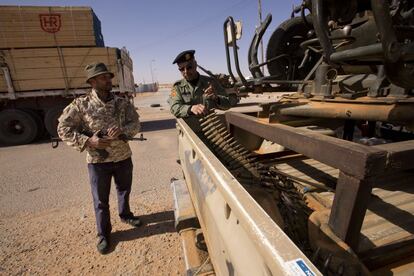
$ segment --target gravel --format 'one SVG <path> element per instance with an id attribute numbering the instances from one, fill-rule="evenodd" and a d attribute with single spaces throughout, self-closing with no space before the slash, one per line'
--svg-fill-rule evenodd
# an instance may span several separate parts
<path id="1" fill-rule="evenodd" d="M 159 121 L 144 135 L 147 141 L 130 143 L 133 152 L 134 176 L 131 198 L 131 210 L 143 219 L 144 225 L 137 228 L 121 223 L 116 211 L 116 192 L 112 186 L 110 201 L 113 227 L 111 252 L 107 255 L 100 255 L 96 250 L 96 240 L 95 221 L 84 153 L 79 153 L 63 144 L 53 150 L 48 142 L 28 145 L 0 148 L 0 275 L 32 274 L 37 275 L 80 274 L 129 275 L 182 275 L 184 271 L 183 255 L 178 234 L 175 232 L 172 196 L 170 186 L 170 178 L 181 176 L 181 169 L 177 163 L 177 144 L 176 131 L 171 124 L 172 116 L 165 110 L 158 110 L 148 107 L 140 107 L 139 112 L 144 123 L 151 123 L 152 117 Z"/>

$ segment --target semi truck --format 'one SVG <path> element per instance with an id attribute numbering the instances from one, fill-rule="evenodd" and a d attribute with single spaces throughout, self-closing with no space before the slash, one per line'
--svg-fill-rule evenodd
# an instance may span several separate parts
<path id="1" fill-rule="evenodd" d="M 90 86 L 86 83 L 84 68 L 89 64 L 95 62 L 104 62 L 114 74 L 113 84 L 115 93 L 127 94 L 136 91 L 132 72 L 133 64 L 128 51 L 124 48 L 105 47 L 100 27 L 100 22 L 91 8 L 87 7 L 52 7 L 30 6 L 0 6 L 0 143 L 7 145 L 27 144 L 39 138 L 48 136 L 57 137 L 57 120 L 66 105 L 77 97 L 89 92 Z"/>

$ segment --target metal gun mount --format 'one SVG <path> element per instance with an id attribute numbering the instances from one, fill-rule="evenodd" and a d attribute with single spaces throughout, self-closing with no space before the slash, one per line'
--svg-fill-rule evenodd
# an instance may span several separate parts
<path id="1" fill-rule="evenodd" d="M 387 0 L 375 1 L 377 0 L 347 1 L 339 5 L 335 1 L 325 0 L 305 1 L 294 9 L 294 13 L 300 12 L 300 17 L 294 17 L 285 21 L 273 32 L 268 44 L 266 61 L 262 63 L 258 62 L 257 54 L 259 45 L 272 19 L 270 13 L 256 31 L 249 48 L 248 57 L 249 69 L 253 78 L 249 79 L 244 76 L 240 69 L 236 36 L 236 26 L 234 20 L 231 16 L 226 19 L 223 26 L 228 71 L 233 81 L 246 90 L 252 92 L 275 91 L 283 89 L 304 92 L 304 87 L 314 85 L 318 88 L 327 82 L 324 74 L 318 73 L 322 78 L 316 78 L 319 69 L 326 72 L 332 69 L 337 70 L 339 79 L 333 78 L 331 83 L 337 83 L 343 75 L 372 75 L 376 77 L 376 83 L 370 83 L 368 96 L 373 97 L 379 97 L 390 94 L 412 95 L 414 84 L 413 74 L 414 50 L 413 38 L 414 34 L 412 4 L 407 1 L 393 1 L 391 6 Z M 230 57 L 230 47 L 233 48 L 233 58 L 238 78 L 233 73 Z M 325 91 L 325 97 L 336 93 L 347 92 L 343 90 Z M 264 77 L 260 68 L 266 65 L 270 74 Z M 310 15 L 305 16 L 305 9 L 310 10 Z M 361 91 L 368 90 L 365 86 Z"/>
<path id="2" fill-rule="evenodd" d="M 411 161 L 414 150 L 414 2 L 402 0 L 353 0 L 340 2 L 332 0 L 306 0 L 292 12 L 301 14 L 297 17 L 293 17 L 280 24 L 270 37 L 267 49 L 266 62 L 258 63 L 257 49 L 271 20 L 270 14 L 257 29 L 249 49 L 248 59 L 251 78 L 244 77 L 240 69 L 234 19 L 229 16 L 224 23 L 224 33 L 227 67 L 231 78 L 241 90 L 253 93 L 291 91 L 297 92 L 282 97 L 280 101 L 260 104 L 261 111 L 243 114 L 228 112 L 221 118 L 206 119 L 218 130 L 205 131 L 211 146 L 235 174 L 241 165 L 246 168 L 248 177 L 235 175 L 241 182 L 246 182 L 246 189 L 260 180 L 273 181 L 268 177 L 296 179 L 297 175 L 315 176 L 317 183 L 334 182 L 329 198 L 330 204 L 324 206 L 325 213 L 309 205 L 313 213 L 305 220 L 315 228 L 299 238 L 293 234 L 289 237 L 300 247 L 305 235 L 311 240 L 313 253 L 317 256 L 325 249 L 321 263 L 315 262 L 322 271 L 333 269 L 335 275 L 344 269 L 338 262 L 345 248 L 354 255 L 344 262 L 354 261 L 369 272 L 400 261 L 412 264 L 411 254 L 414 242 L 412 228 L 401 226 L 403 230 L 393 237 L 382 234 L 414 219 L 414 204 L 403 205 L 399 199 L 389 204 L 387 195 L 391 191 L 402 197 L 411 188 L 414 166 Z M 368 225 L 373 224 L 372 213 L 376 214 L 375 223 L 382 222 L 385 231 L 367 236 Z M 292 164 L 288 171 L 276 170 L 276 174 L 264 165 L 276 163 L 282 167 Z M 280 151 L 266 152 L 263 146 L 266 141 L 281 147 Z M 327 198 L 319 192 L 315 192 L 316 203 L 323 205 Z M 361 142 L 366 138 L 381 141 L 381 145 L 368 145 Z M 286 201 L 287 210 L 298 197 L 291 196 Z M 230 55 L 231 47 L 237 76 L 233 72 Z M 264 76 L 259 68 L 266 66 L 270 75 Z M 333 179 L 325 169 L 336 170 L 337 174 Z M 229 155 L 229 143 L 237 143 L 232 149 L 233 155 Z M 325 129 L 326 133 L 316 133 L 313 128 Z M 312 198 L 311 194 L 305 191 L 300 196 Z M 315 218 L 323 213 L 324 218 L 315 223 Z M 282 219 L 288 224 L 292 219 L 288 215 Z M 386 208 L 376 208 L 375 203 L 385 204 Z M 380 197 L 375 193 L 381 189 L 385 191 Z M 283 194 L 287 191 L 283 187 L 277 191 Z M 313 167 L 303 160 L 318 164 Z M 398 217 L 397 212 L 404 213 L 404 217 Z M 330 241 L 332 246 L 324 248 Z M 365 248 L 370 242 L 370 250 Z M 298 225 L 298 219 L 292 225 Z M 256 161 L 265 160 L 264 164 Z"/>
<path id="3" fill-rule="evenodd" d="M 356 120 L 364 120 L 372 122 L 386 122 L 403 126 L 414 131 L 414 90 L 414 3 L 407 1 L 393 1 L 391 6 L 387 0 L 359 1 L 355 0 L 338 5 L 335 1 L 325 0 L 304 1 L 294 12 L 301 12 L 301 17 L 294 17 L 282 23 L 273 33 L 268 44 L 266 62 L 259 64 L 257 56 L 259 44 L 271 21 L 271 14 L 267 16 L 262 25 L 257 28 L 249 49 L 248 59 L 250 72 L 254 78 L 246 78 L 241 72 L 238 57 L 238 48 L 236 40 L 236 24 L 231 16 L 224 21 L 224 34 L 227 65 L 230 77 L 241 89 L 250 92 L 260 92 L 297 91 L 295 95 L 275 105 L 270 104 L 261 115 L 267 114 L 272 122 L 280 122 L 290 117 L 305 117 L 346 120 L 350 130 Z M 230 56 L 230 46 L 233 50 L 233 58 L 238 77 L 233 74 Z M 267 65 L 270 76 L 263 76 L 260 68 Z M 305 9 L 311 13 L 305 17 Z M 350 132 L 348 140 L 353 138 Z"/>

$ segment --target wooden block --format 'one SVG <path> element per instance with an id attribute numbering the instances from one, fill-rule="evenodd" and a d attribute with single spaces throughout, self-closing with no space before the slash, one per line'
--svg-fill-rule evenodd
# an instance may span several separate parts
<path id="1" fill-rule="evenodd" d="M 41 37 L 43 39 L 48 39 L 56 37 L 57 39 L 64 38 L 70 38 L 75 39 L 78 37 L 91 37 L 95 38 L 91 34 L 90 30 L 65 30 L 55 34 L 47 33 L 42 31 L 36 30 L 32 30 L 30 36 L 31 34 L 31 38 L 37 38 Z M 7 30 L 2 33 L 3 34 L 3 38 L 6 38 L 10 40 L 15 39 L 19 39 L 23 35 L 18 31 L 20 30 L 15 31 L 11 30 Z"/>
<path id="2" fill-rule="evenodd" d="M 100 27 L 100 23 L 96 16 L 91 8 L 83 7 L 76 8 L 74 7 L 48 7 L 14 6 L 0 6 L 0 48 L 13 48 L 69 46 L 103 46 L 103 38 Z"/>
<path id="3" fill-rule="evenodd" d="M 57 48 L 31 49 L 15 49 L 8 51 L 3 51 L 6 62 L 8 64 L 11 71 L 17 71 L 23 69 L 52 68 L 71 67 L 81 67 L 94 62 L 100 61 L 110 65 L 116 63 L 117 56 L 116 55 L 116 48 L 93 47 L 95 48 L 86 47 L 84 48 L 62 48 L 62 58 L 59 57 L 59 52 Z"/>
<path id="4" fill-rule="evenodd" d="M 32 88 L 37 88 L 38 90 L 57 89 L 64 89 L 65 85 L 65 82 L 63 78 L 58 78 L 56 79 L 51 79 L 31 80 L 13 81 L 13 85 L 14 85 L 16 91 L 26 91 L 34 89 Z M 85 83 L 85 78 L 73 78 L 68 80 L 69 82 L 69 87 L 74 88 L 81 88 L 90 86 Z"/>
<path id="5" fill-rule="evenodd" d="M 21 59 L 14 60 L 10 69 L 13 71 L 16 71 L 22 69 L 50 68 L 71 67 L 80 67 L 78 66 L 84 67 L 89 64 L 96 62 L 103 62 L 106 64 L 115 64 L 114 59 L 112 59 L 112 63 L 110 58 L 106 56 L 86 56 L 84 57 L 63 58 L 63 62 L 59 57 L 52 57 L 38 58 L 34 57 L 30 58 L 26 58 L 25 60 Z"/>
<path id="6" fill-rule="evenodd" d="M 61 48 L 61 52 L 56 48 L 20 49 L 4 50 L 0 51 L 0 58 L 4 59 L 10 71 L 14 87 L 16 91 L 44 90 L 51 89 L 65 89 L 67 83 L 70 89 L 89 87 L 85 82 L 85 73 L 84 68 L 89 64 L 95 62 L 104 62 L 115 75 L 113 84 L 118 85 L 118 75 L 117 63 L 119 50 L 117 48 L 91 47 L 71 48 Z M 6 92 L 5 82 L 4 77 L 0 76 L 0 92 Z"/>
<path id="7" fill-rule="evenodd" d="M 69 78 L 81 78 L 85 77 L 84 67 L 78 66 L 80 67 L 53 68 L 44 68 L 28 69 L 24 69 L 12 72 L 14 81 L 38 79 L 64 78 L 62 77 L 66 76 Z M 109 67 L 116 68 L 115 64 L 108 64 Z"/>
<path id="8" fill-rule="evenodd" d="M 14 88 L 16 92 L 22 91 L 55 90 L 65 89 L 65 82 L 63 78 L 57 78 L 55 79 L 47 79 L 29 80 L 13 81 Z M 84 76 L 80 78 L 68 78 L 69 88 L 71 89 L 90 88 L 90 85 L 85 82 L 86 78 Z M 2 75 L 0 75 L 0 93 L 7 93 L 7 86 L 5 81 Z M 113 80 L 113 86 L 119 85 L 118 76 L 117 74 Z"/>
<path id="9" fill-rule="evenodd" d="M 43 39 L 40 37 L 28 39 L 8 39 L 6 38 L 2 40 L 3 45 L 21 45 L 18 47 L 7 47 L 10 48 L 16 48 L 14 49 L 23 48 L 33 48 L 32 45 L 38 44 L 42 44 L 42 47 L 56 47 L 56 43 L 60 47 L 69 46 L 73 46 L 73 44 L 77 44 L 77 47 L 82 46 L 86 46 L 91 47 L 90 43 L 91 44 L 96 44 L 95 38 L 91 36 L 92 37 L 78 37 L 74 39 L 72 38 L 60 38 L 57 42 L 53 39 Z"/>
<path id="10" fill-rule="evenodd" d="M 91 8 L 89 7 L 82 7 L 78 6 L 74 7 L 70 6 L 19 6 L 5 5 L 1 5 L 0 7 L 0 11 L 5 12 L 18 12 L 22 10 L 29 12 L 46 12 L 50 11 L 55 12 L 71 12 L 69 11 L 87 12 L 91 10 Z"/>
<path id="11" fill-rule="evenodd" d="M 98 56 L 105 55 L 116 56 L 117 48 L 105 47 L 78 47 L 74 48 L 70 47 L 71 48 L 61 48 L 64 56 L 83 56 L 87 55 L 92 56 Z M 6 50 L 0 51 L 0 56 L 8 54 L 13 56 L 13 58 L 27 58 L 35 56 L 38 57 L 43 57 L 58 56 L 58 48 L 33 48 L 31 49 L 16 49 Z"/>
<path id="12" fill-rule="evenodd" d="M 120 52 L 121 61 L 122 67 L 122 73 L 124 77 L 124 89 L 128 91 L 135 92 L 135 84 L 133 74 L 132 60 L 129 55 L 129 54 L 125 49 L 121 49 Z"/>
<path id="13" fill-rule="evenodd" d="M 62 78 L 66 75 L 69 78 L 85 78 L 85 73 L 84 68 L 80 67 L 53 68 L 47 68 L 25 69 L 21 69 L 13 72 L 13 80 L 16 81 L 26 80 L 39 79 L 43 79 Z"/>
<path id="14" fill-rule="evenodd" d="M 66 24 L 75 24 L 80 21 L 89 22 L 93 19 L 92 10 L 88 13 L 82 14 L 77 13 L 73 13 L 51 12 L 52 13 L 47 12 L 25 13 L 27 12 L 17 13 L 0 13 L 1 18 L 0 22 L 19 22 L 20 24 L 24 24 L 28 25 L 33 24 L 35 25 L 40 24 L 40 15 L 59 15 L 61 21 L 61 25 Z"/>
<path id="15" fill-rule="evenodd" d="M 38 24 L 26 25 L 24 26 L 16 24 L 16 22 L 11 20 L 7 21 L 1 21 L 1 18 L 0 20 L 0 28 L 2 32 L 29 32 L 40 31 Z M 69 25 L 71 26 L 64 25 L 62 26 L 60 31 L 71 31 L 75 30 L 84 31 L 88 31 L 93 32 L 93 25 L 89 24 L 89 21 L 84 22 L 82 21 L 80 22 L 75 22 L 74 25 Z M 43 29 L 42 32 L 44 32 Z"/>

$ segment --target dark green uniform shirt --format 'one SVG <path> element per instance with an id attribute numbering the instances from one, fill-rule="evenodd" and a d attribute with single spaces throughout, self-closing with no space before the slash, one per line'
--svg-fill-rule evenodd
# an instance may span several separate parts
<path id="1" fill-rule="evenodd" d="M 192 105 L 203 104 L 207 106 L 208 109 L 213 108 L 226 109 L 230 108 L 229 98 L 227 94 L 222 87 L 209 77 L 201 75 L 199 75 L 199 79 L 195 87 L 191 83 L 184 79 L 181 80 L 174 83 L 168 102 L 170 105 L 170 110 L 173 115 L 179 118 L 185 118 L 191 116 L 190 111 Z M 207 100 L 203 97 L 204 90 L 207 89 L 210 83 L 212 84 L 217 95 L 217 101 Z"/>

